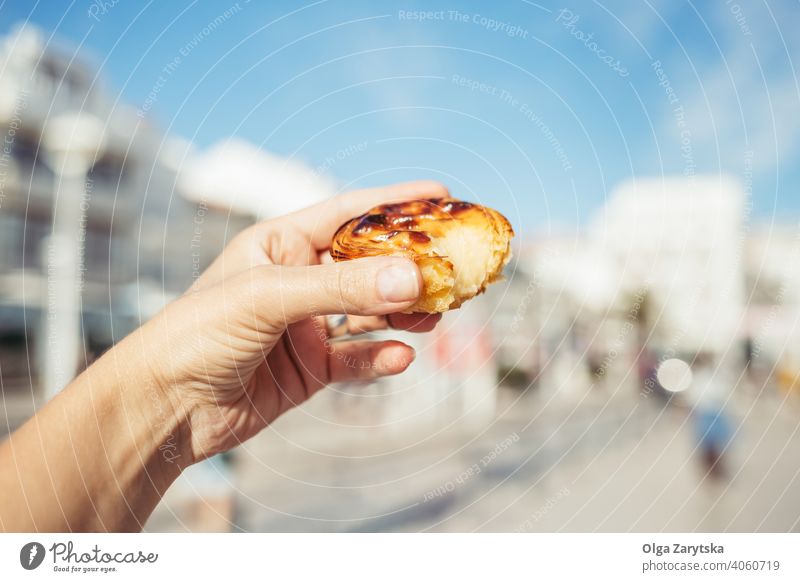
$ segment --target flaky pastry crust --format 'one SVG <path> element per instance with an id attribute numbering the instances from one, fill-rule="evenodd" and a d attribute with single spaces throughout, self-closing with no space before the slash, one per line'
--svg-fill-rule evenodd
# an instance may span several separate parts
<path id="1" fill-rule="evenodd" d="M 498 279 L 510 258 L 510 242 L 514 232 L 508 220 L 498 212 L 490 208 L 451 198 L 417 200 L 380 205 L 342 225 L 334 235 L 330 252 L 334 260 L 341 261 L 380 255 L 402 256 L 414 260 L 422 274 L 424 289 L 420 299 L 406 312 L 437 313 L 460 307 L 466 301 L 483 292 L 490 283 Z"/>

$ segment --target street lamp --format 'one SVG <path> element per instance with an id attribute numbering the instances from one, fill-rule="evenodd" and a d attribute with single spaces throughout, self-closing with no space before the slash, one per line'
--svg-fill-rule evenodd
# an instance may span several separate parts
<path id="1" fill-rule="evenodd" d="M 41 143 L 44 162 L 54 171 L 55 179 L 52 231 L 44 246 L 45 294 L 44 335 L 41 339 L 39 351 L 41 355 L 42 384 L 45 397 L 50 399 L 72 380 L 77 370 L 81 349 L 81 306 L 83 263 L 85 235 L 85 213 L 89 202 L 86 196 L 86 179 L 93 162 L 101 153 L 105 144 L 103 122 L 96 116 L 82 112 L 70 112 L 56 116 L 48 121 L 44 129 Z"/>

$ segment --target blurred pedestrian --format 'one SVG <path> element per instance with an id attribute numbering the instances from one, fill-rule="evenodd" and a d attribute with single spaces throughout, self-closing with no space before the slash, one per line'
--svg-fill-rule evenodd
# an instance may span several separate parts
<path id="1" fill-rule="evenodd" d="M 696 355 L 693 365 L 692 381 L 686 396 L 691 408 L 692 419 L 704 475 L 717 479 L 724 478 L 726 474 L 725 470 L 724 455 L 730 443 L 732 432 L 731 423 L 725 409 L 731 393 L 731 380 L 727 378 L 713 354 L 703 352 Z"/>

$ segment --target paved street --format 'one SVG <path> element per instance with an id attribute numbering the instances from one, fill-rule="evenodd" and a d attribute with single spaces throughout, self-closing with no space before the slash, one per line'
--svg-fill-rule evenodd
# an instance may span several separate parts
<path id="1" fill-rule="evenodd" d="M 800 509 L 798 409 L 773 397 L 755 401 L 741 396 L 732 407 L 737 434 L 726 458 L 727 479 L 704 481 L 687 412 L 634 396 L 612 398 L 598 397 L 577 406 L 547 406 L 535 399 L 525 399 L 512 406 L 501 406 L 500 418 L 484 431 L 455 426 L 435 433 L 432 427 L 409 434 L 382 435 L 378 429 L 332 426 L 323 418 L 324 402 L 317 403 L 321 413 L 313 419 L 314 409 L 295 411 L 239 451 L 233 473 L 236 506 L 233 529 L 248 531 L 773 531 L 799 530 Z M 149 523 L 148 529 L 180 530 L 190 526 L 177 520 L 187 489 L 178 485 Z"/>

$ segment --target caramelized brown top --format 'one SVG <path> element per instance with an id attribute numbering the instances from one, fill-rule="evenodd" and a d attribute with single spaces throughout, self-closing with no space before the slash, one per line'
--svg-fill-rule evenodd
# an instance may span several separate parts
<path id="1" fill-rule="evenodd" d="M 433 198 L 386 204 L 375 207 L 366 213 L 343 224 L 334 235 L 331 248 L 331 255 L 336 261 L 376 255 L 399 254 L 407 255 L 420 254 L 429 254 L 435 251 L 430 243 L 446 229 L 454 226 L 457 221 L 482 221 L 490 228 L 501 228 L 513 232 L 509 223 L 501 214 L 489 208 L 452 198 Z"/>

